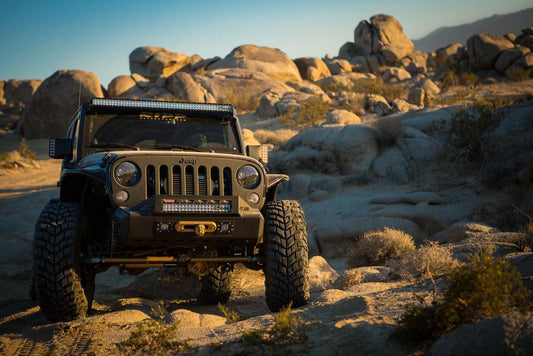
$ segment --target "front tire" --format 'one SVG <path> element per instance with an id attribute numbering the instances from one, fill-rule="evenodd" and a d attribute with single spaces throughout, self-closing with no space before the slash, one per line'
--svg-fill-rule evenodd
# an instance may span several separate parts
<path id="1" fill-rule="evenodd" d="M 299 307 L 305 305 L 309 299 L 308 256 L 307 235 L 304 212 L 300 205 L 297 201 L 275 201 L 266 204 L 264 244 L 265 248 L 265 260 L 264 271 L 265 275 L 266 301 L 268 308 L 275 313 L 290 304 L 294 307 Z"/>
<path id="2" fill-rule="evenodd" d="M 219 304 L 217 303 L 225 304 L 229 299 L 231 295 L 231 286 L 233 275 L 232 270 L 228 270 L 226 265 L 219 265 L 214 269 L 210 270 L 206 275 L 201 278 L 201 289 L 197 300 L 202 304 Z"/>
<path id="3" fill-rule="evenodd" d="M 92 300 L 92 295 L 94 291 L 94 273 L 82 273 L 81 263 L 82 227 L 82 217 L 79 205 L 72 203 L 52 203 L 47 204 L 41 213 L 35 227 L 34 244 L 33 248 L 35 285 L 40 306 L 46 318 L 54 322 L 72 320 L 85 317 Z M 83 286 L 89 287 L 87 297 Z"/>

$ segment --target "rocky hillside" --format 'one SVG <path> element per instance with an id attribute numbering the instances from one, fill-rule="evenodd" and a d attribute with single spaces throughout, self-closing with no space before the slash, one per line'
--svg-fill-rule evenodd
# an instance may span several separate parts
<path id="1" fill-rule="evenodd" d="M 431 51 L 436 48 L 445 46 L 451 43 L 460 43 L 465 44 L 468 37 L 475 33 L 484 33 L 496 35 L 510 33 L 519 33 L 522 28 L 531 26 L 533 15 L 533 8 L 523 10 L 508 14 L 500 15 L 496 15 L 467 24 L 455 26 L 442 27 L 419 39 L 413 40 L 415 48 L 420 51 Z"/>
<path id="2" fill-rule="evenodd" d="M 428 352 L 436 355 L 463 354 L 519 354 L 531 349 L 532 321 L 526 289 L 533 290 L 533 78 L 533 28 L 528 26 L 515 35 L 471 34 L 465 44 L 451 44 L 429 52 L 417 52 L 398 21 L 387 15 L 377 15 L 356 25 L 353 41 L 342 45 L 336 58 L 306 57 L 291 59 L 279 49 L 242 44 L 224 57 L 207 58 L 174 52 L 162 47 L 140 47 L 130 53 L 130 73 L 116 77 L 104 89 L 95 74 L 80 70 L 61 70 L 42 81 L 0 81 L 0 120 L 3 132 L 0 141 L 0 285 L 0 354 L 142 354 L 155 349 L 165 353 L 188 352 L 198 354 L 281 353 L 397 355 Z M 291 180 L 282 186 L 280 197 L 301 200 L 307 220 L 312 295 L 309 305 L 281 315 L 270 314 L 264 303 L 264 275 L 237 265 L 232 296 L 226 308 L 199 305 L 194 298 L 198 281 L 180 270 L 149 271 L 138 276 L 120 276 L 114 268 L 98 276 L 93 310 L 86 320 L 49 325 L 36 303 L 27 298 L 31 278 L 33 225 L 47 200 L 57 195 L 56 181 L 60 163 L 46 159 L 46 137 L 63 135 L 78 102 L 95 96 L 233 103 L 239 110 L 247 142 L 272 144 L 269 171 L 290 174 Z M 447 319 L 426 334 L 430 320 L 441 320 L 451 306 L 479 295 L 486 297 L 495 294 L 497 298 L 481 305 L 501 305 L 493 301 L 513 300 L 496 311 L 480 307 L 459 322 Z M 458 300 L 451 297 L 454 284 L 449 271 L 459 277 L 478 268 L 489 272 L 467 275 L 482 281 L 461 286 Z M 408 324 L 425 339 L 421 341 L 397 335 Z M 420 327 L 406 310 L 428 316 Z M 421 309 L 408 309 L 412 302 Z"/>

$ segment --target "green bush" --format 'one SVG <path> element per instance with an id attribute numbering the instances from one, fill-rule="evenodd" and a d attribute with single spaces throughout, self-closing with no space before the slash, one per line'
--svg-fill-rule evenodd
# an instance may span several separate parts
<path id="1" fill-rule="evenodd" d="M 223 314 L 226 319 L 226 324 L 232 324 L 238 322 L 240 318 L 240 316 L 235 310 L 225 306 L 220 303 L 218 303 L 218 307 L 219 309 Z"/>
<path id="2" fill-rule="evenodd" d="M 275 348 L 292 344 L 301 344 L 308 341 L 308 337 L 303 326 L 303 320 L 299 317 L 292 314 L 291 309 L 291 303 L 285 307 L 279 312 L 274 315 L 274 324 L 266 330 L 260 329 L 255 329 L 244 331 L 242 335 L 244 342 L 251 345 L 255 345 L 266 346 L 271 348 Z"/>
<path id="3" fill-rule="evenodd" d="M 455 268 L 447 275 L 448 287 L 429 304 L 419 297 L 418 303 L 408 305 L 405 314 L 400 318 L 399 328 L 395 331 L 395 336 L 408 343 L 417 343 L 424 342 L 430 344 L 453 329 L 463 325 L 498 316 L 517 310 L 523 312 L 531 310 L 530 293 L 523 285 L 518 272 L 506 261 L 502 259 L 495 259 L 486 255 L 472 257 L 469 263 Z"/>
<path id="4" fill-rule="evenodd" d="M 120 351 L 127 355 L 166 355 L 181 352 L 188 348 L 187 342 L 174 340 L 176 331 L 178 327 L 178 323 L 167 325 L 151 319 L 150 320 L 141 322 L 134 331 L 133 330 L 128 339 L 122 343 L 118 345 Z"/>
<path id="5" fill-rule="evenodd" d="M 473 105 L 466 105 L 457 110 L 454 115 L 449 124 L 442 121 L 440 125 L 433 125 L 429 128 L 428 132 L 433 135 L 440 136 L 445 146 L 445 150 L 446 154 L 450 160 L 465 164 L 480 165 L 486 158 L 486 146 L 488 137 L 497 126 L 499 122 L 499 118 L 494 112 L 492 108 L 482 103 L 478 103 Z"/>

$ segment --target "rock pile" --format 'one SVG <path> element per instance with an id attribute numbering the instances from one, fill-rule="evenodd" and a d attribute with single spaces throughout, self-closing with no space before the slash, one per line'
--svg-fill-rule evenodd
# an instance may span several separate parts
<path id="1" fill-rule="evenodd" d="M 409 79 L 414 74 L 427 72 L 429 57 L 427 53 L 419 52 L 413 52 L 414 46 L 412 42 L 405 34 L 399 21 L 390 15 L 381 14 L 371 17 L 370 21 L 362 20 L 354 30 L 354 42 L 347 42 L 340 48 L 338 58 L 346 60 L 358 71 L 368 73 L 368 72 L 381 75 L 385 73 L 385 80 L 393 82 Z"/>
<path id="2" fill-rule="evenodd" d="M 506 75 L 508 77 L 513 77 L 513 72 L 522 71 L 526 72 L 529 77 L 533 76 L 533 39 L 533 27 L 522 29 L 520 36 L 503 35 L 505 36 L 485 34 L 476 34 L 470 37 L 467 41 L 466 46 L 459 44 L 454 44 L 441 48 L 436 51 L 436 57 L 449 64 L 456 66 L 463 72 L 484 70 Z"/>
<path id="3" fill-rule="evenodd" d="M 36 90 L 41 84 L 42 80 L 26 80 L 12 79 L 7 81 L 0 81 L 0 134 L 4 133 L 15 128 L 24 109 L 29 105 Z"/>

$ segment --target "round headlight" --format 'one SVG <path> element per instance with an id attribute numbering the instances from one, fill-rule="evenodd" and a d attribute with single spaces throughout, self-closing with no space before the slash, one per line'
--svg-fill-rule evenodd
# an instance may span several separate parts
<path id="1" fill-rule="evenodd" d="M 237 173 L 237 180 L 239 184 L 243 187 L 247 189 L 252 189 L 258 186 L 260 181 L 260 176 L 258 170 L 252 166 L 248 165 L 240 167 Z"/>
<path id="2" fill-rule="evenodd" d="M 134 164 L 130 162 L 123 162 L 115 167 L 114 173 L 115 179 L 120 185 L 125 186 L 132 186 L 138 183 L 140 176 L 140 171 L 138 167 Z"/>

